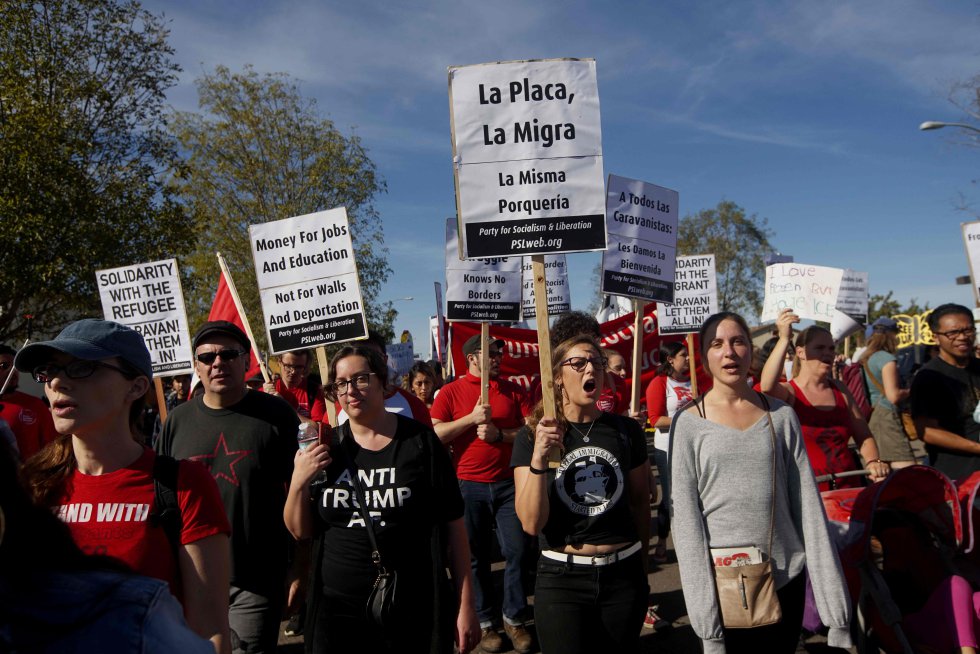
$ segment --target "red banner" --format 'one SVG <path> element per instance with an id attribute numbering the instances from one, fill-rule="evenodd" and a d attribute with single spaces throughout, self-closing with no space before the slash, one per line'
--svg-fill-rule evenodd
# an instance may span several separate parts
<path id="1" fill-rule="evenodd" d="M 540 374 L 537 334 L 536 330 L 501 327 L 491 324 L 489 330 L 492 338 L 504 341 L 501 375 L 527 389 L 532 388 Z M 645 389 L 654 376 L 658 364 L 656 356 L 662 341 L 685 341 L 685 335 L 663 336 L 658 335 L 656 316 L 656 303 L 649 303 L 645 310 L 642 325 L 641 388 Z M 601 337 L 600 346 L 619 352 L 629 363 L 631 371 L 634 336 L 634 312 L 600 325 Z M 450 348 L 455 374 L 460 375 L 466 371 L 466 362 L 462 352 L 462 346 L 471 336 L 480 334 L 480 323 L 468 322 L 451 322 L 450 327 Z"/>

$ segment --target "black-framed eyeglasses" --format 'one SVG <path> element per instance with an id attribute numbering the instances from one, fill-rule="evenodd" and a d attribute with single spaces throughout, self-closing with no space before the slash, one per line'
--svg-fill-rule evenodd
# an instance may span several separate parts
<path id="1" fill-rule="evenodd" d="M 376 374 L 372 372 L 353 375 L 347 380 L 339 380 L 333 383 L 332 387 L 334 391 L 338 396 L 347 394 L 351 385 L 359 391 L 365 391 L 370 385 L 370 377 Z"/>
<path id="2" fill-rule="evenodd" d="M 300 370 L 304 370 L 308 367 L 304 364 L 293 365 L 293 364 L 280 363 L 280 366 L 285 369 L 292 371 Z"/>
<path id="3" fill-rule="evenodd" d="M 36 382 L 43 384 L 47 383 L 61 372 L 69 379 L 81 379 L 90 377 L 98 368 L 105 368 L 114 370 L 129 378 L 133 376 L 130 372 L 122 368 L 99 361 L 76 359 L 63 366 L 51 363 L 45 364 L 37 367 L 32 371 L 32 376 Z"/>
<path id="4" fill-rule="evenodd" d="M 943 336 L 951 340 L 958 338 L 962 336 L 973 337 L 977 334 L 977 330 L 974 326 L 966 328 L 951 330 L 944 332 L 932 332 L 936 335 Z"/>
<path id="5" fill-rule="evenodd" d="M 200 353 L 196 355 L 196 359 L 200 362 L 206 365 L 212 365 L 219 357 L 224 361 L 231 361 L 236 359 L 247 352 L 247 350 L 240 350 L 228 348 L 229 349 L 223 349 L 216 352 L 209 351 Z"/>
<path id="6" fill-rule="evenodd" d="M 608 359 L 601 357 L 571 357 L 561 362 L 560 365 L 570 367 L 576 372 L 582 372 L 585 368 L 587 364 L 592 364 L 594 370 L 605 370 Z"/>

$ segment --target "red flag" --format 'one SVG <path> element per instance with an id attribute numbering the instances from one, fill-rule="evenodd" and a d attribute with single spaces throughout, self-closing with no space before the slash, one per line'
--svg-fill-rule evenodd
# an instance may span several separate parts
<path id="1" fill-rule="evenodd" d="M 208 321 L 224 320 L 234 324 L 247 334 L 242 317 L 238 311 L 223 272 L 222 271 L 211 310 L 208 317 Z M 246 380 L 261 373 L 256 345 L 253 341 L 248 370 L 245 376 Z"/>

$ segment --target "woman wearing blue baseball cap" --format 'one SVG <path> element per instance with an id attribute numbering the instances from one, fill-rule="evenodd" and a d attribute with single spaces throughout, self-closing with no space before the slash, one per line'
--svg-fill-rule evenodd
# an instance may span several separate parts
<path id="1" fill-rule="evenodd" d="M 188 622 L 197 633 L 211 640 L 218 652 L 230 652 L 227 612 L 229 577 L 228 523 L 214 480 L 202 465 L 184 460 L 176 466 L 175 483 L 171 483 L 180 517 L 179 532 L 168 534 L 158 501 L 165 462 L 143 444 L 137 429 L 152 378 L 151 358 L 140 333 L 112 321 L 85 319 L 68 325 L 54 340 L 30 344 L 18 353 L 14 365 L 43 385 L 59 437 L 26 462 L 21 472 L 34 502 L 53 511 L 68 527 L 82 551 L 116 558 L 138 573 L 167 581 L 173 593 L 182 601 Z"/>

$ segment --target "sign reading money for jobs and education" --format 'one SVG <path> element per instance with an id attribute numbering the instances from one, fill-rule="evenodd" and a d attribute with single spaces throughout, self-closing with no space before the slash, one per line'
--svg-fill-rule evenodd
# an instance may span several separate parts
<path id="1" fill-rule="evenodd" d="M 974 295 L 976 303 L 980 306 L 980 221 L 974 221 L 961 224 L 962 235 L 967 256 L 973 288 Z"/>
<path id="2" fill-rule="evenodd" d="M 606 249 L 600 115 L 595 63 L 594 59 L 556 59 L 494 63 L 449 68 L 449 94 L 457 206 L 460 228 L 460 259 L 600 250 Z"/>
<path id="3" fill-rule="evenodd" d="M 679 197 L 678 192 L 652 184 L 609 174 L 606 208 L 610 247 L 603 254 L 601 291 L 606 294 L 619 295 L 646 301 L 672 302 L 674 298 L 674 273 L 676 254 Z"/>
<path id="4" fill-rule="evenodd" d="M 367 336 L 367 327 L 350 232 L 345 207 L 251 226 L 249 232 L 261 302 L 271 350 L 276 354 L 298 349 L 363 338 Z"/>
<path id="5" fill-rule="evenodd" d="M 801 318 L 829 322 L 833 320 L 843 273 L 842 269 L 795 263 L 781 263 L 766 267 L 765 295 L 760 322 L 774 321 L 782 309 L 789 308 Z"/>
<path id="6" fill-rule="evenodd" d="M 547 303 L 549 316 L 559 315 L 570 311 L 570 289 L 569 285 L 566 258 L 564 254 L 544 255 L 544 266 L 546 274 Z M 524 257 L 522 265 L 522 312 L 525 319 L 536 318 L 536 312 L 533 269 L 530 257 Z"/>
<path id="7" fill-rule="evenodd" d="M 863 324 L 867 322 L 869 298 L 869 277 L 867 272 L 860 272 L 844 268 L 836 304 L 836 308 L 847 315 L 856 322 Z"/>
<path id="8" fill-rule="evenodd" d="M 715 258 L 713 254 L 676 257 L 675 290 L 674 302 L 670 304 L 658 303 L 657 314 L 658 331 L 662 335 L 696 333 L 709 316 L 719 311 L 718 303 Z"/>
<path id="9" fill-rule="evenodd" d="M 150 352 L 154 377 L 193 373 L 193 356 L 184 300 L 182 293 L 176 259 L 170 259 L 105 270 L 95 271 L 105 318 L 130 327 L 142 335 Z"/>
<path id="10" fill-rule="evenodd" d="M 462 260 L 458 258 L 456 223 L 451 217 L 446 224 L 446 275 L 447 279 L 446 298 L 447 304 L 446 319 L 452 321 L 515 322 L 520 320 L 521 308 L 521 257 L 508 257 Z"/>

